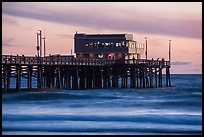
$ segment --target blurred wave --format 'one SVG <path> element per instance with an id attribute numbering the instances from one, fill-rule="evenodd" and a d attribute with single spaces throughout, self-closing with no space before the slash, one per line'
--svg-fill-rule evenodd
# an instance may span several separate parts
<path id="1" fill-rule="evenodd" d="M 181 134 L 190 135 L 195 134 L 202 135 L 202 75 L 171 75 L 173 87 L 169 88 L 164 87 L 156 89 L 132 89 L 110 88 L 102 89 L 80 90 L 60 90 L 37 92 L 18 92 L 6 94 L 2 94 L 2 134 L 82 134 L 140 134 L 144 135 L 159 134 Z"/>

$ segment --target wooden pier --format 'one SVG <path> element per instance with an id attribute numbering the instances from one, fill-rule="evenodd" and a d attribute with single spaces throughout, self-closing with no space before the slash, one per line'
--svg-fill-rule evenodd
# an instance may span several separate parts
<path id="1" fill-rule="evenodd" d="M 117 60 L 81 59 L 60 57 L 36 57 L 20 56 L 2 55 L 2 78 L 4 82 L 4 92 L 10 91 L 10 78 L 15 76 L 16 80 L 16 91 L 21 91 L 21 78 L 23 77 L 27 79 L 27 88 L 32 90 L 32 78 L 37 78 L 37 88 L 48 88 L 71 89 L 81 89 L 104 88 L 112 87 L 119 88 L 155 88 L 163 86 L 164 80 L 166 83 L 166 87 L 171 87 L 170 70 L 170 62 L 163 60 L 153 60 L 139 59 Z M 166 79 L 163 78 L 162 71 L 164 69 L 166 69 Z"/>

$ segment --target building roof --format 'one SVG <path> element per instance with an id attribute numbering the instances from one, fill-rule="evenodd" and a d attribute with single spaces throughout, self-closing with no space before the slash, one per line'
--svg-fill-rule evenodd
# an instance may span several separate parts
<path id="1" fill-rule="evenodd" d="M 76 33 L 75 36 L 76 39 L 80 38 L 81 40 L 81 38 L 84 39 L 110 39 L 108 38 L 115 39 L 120 39 L 133 40 L 133 35 L 131 34 L 90 34 L 80 33 Z"/>

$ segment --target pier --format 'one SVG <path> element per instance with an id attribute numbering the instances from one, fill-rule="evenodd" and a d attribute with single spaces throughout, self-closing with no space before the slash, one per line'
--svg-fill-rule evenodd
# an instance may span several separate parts
<path id="1" fill-rule="evenodd" d="M 170 87 L 171 86 L 170 71 L 170 61 L 161 60 L 147 59 L 110 59 L 112 60 L 92 59 L 68 58 L 57 56 L 40 57 L 18 56 L 6 55 L 2 55 L 2 79 L 4 82 L 4 91 L 5 93 L 11 90 L 10 85 L 10 81 L 11 77 L 15 77 L 16 81 L 16 91 L 21 91 L 21 78 L 23 77 L 27 79 L 27 89 L 32 89 L 32 78 L 37 78 L 37 88 L 41 89 L 46 88 L 54 88 L 74 90 L 81 89 L 106 88 L 138 88 L 156 88 L 165 86 Z M 163 78 L 162 71 L 164 69 L 166 69 L 166 79 Z"/>

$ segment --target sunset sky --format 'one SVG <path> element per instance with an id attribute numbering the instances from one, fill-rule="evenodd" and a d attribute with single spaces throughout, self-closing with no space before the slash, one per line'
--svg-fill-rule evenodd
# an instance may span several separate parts
<path id="1" fill-rule="evenodd" d="M 133 34 L 134 40 L 145 43 L 145 37 L 148 37 L 148 58 L 164 58 L 168 61 L 168 40 L 172 40 L 172 62 L 171 73 L 177 74 L 178 73 L 195 73 L 202 74 L 202 2 L 168 2 L 161 3 L 161 2 L 110 2 L 65 2 L 37 2 L 2 2 L 2 54 L 23 55 L 35 56 L 37 54 L 36 49 L 36 34 L 40 28 L 46 36 L 46 54 L 61 54 L 66 55 L 71 54 L 71 48 L 74 52 L 74 42 L 73 37 L 76 31 L 79 33 L 95 34 L 106 33 L 110 34 L 117 33 L 128 33 Z M 145 59 L 145 54 L 141 56 Z"/>

